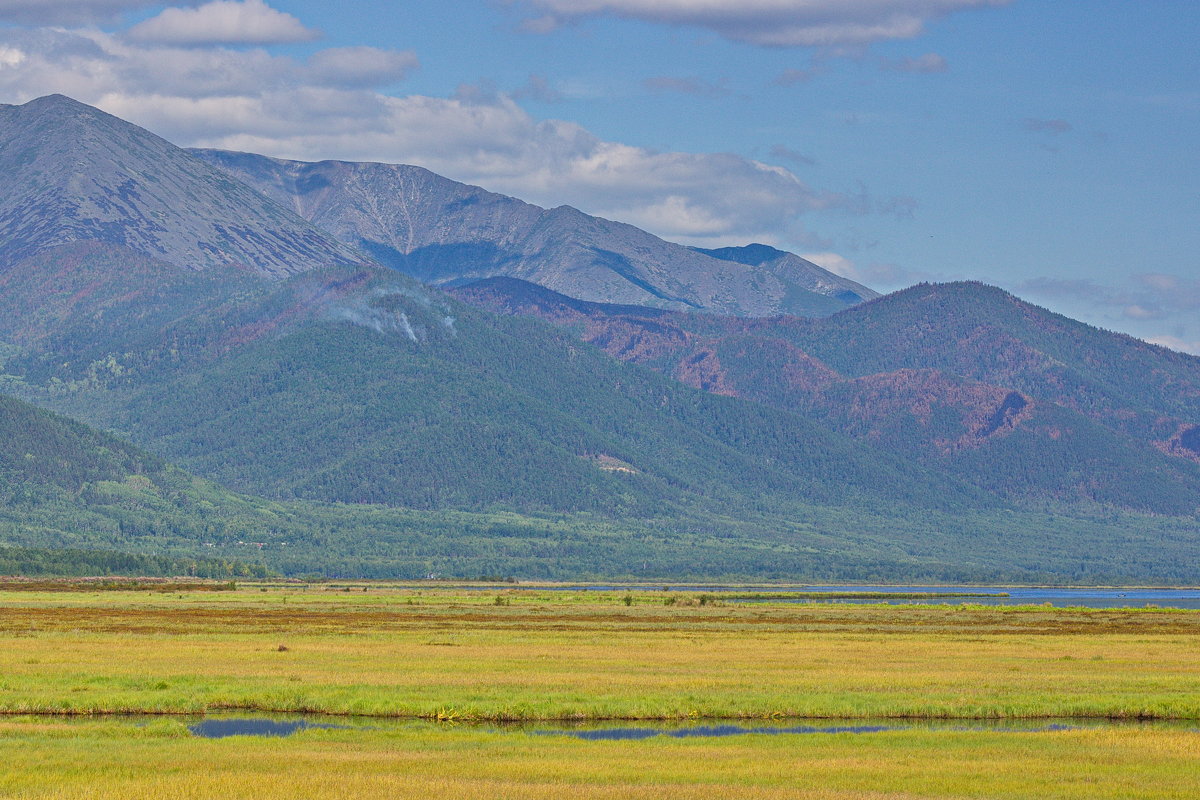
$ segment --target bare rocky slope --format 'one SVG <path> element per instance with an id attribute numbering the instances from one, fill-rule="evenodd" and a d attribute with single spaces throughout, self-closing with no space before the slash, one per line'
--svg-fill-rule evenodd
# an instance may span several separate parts
<path id="1" fill-rule="evenodd" d="M 203 270 L 219 267 L 237 267 L 267 276 L 280 277 L 322 267 L 359 263 L 365 259 L 295 214 L 183 150 L 141 128 L 62 95 L 50 95 L 19 106 L 0 106 L 0 167 L 5 177 L 0 183 L 0 259 L 9 264 L 53 247 L 81 241 L 94 241 L 123 246 L 186 269 Z"/>
<path id="2" fill-rule="evenodd" d="M 447 179 L 417 166 L 333 161 L 309 163 L 227 151 L 191 150 L 194 154 L 279 202 L 343 242 L 385 264 L 431 284 L 453 284 L 493 276 L 513 276 L 585 300 L 748 316 L 788 314 L 824 316 L 879 294 L 792 254 L 759 245 L 704 252 L 668 242 L 633 226 L 588 215 L 569 206 L 547 209 Z"/>

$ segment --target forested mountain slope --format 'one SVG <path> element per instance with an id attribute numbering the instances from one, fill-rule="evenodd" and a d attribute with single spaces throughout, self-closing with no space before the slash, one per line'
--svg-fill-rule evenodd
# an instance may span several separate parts
<path id="1" fill-rule="evenodd" d="M 912 502 L 918 505 L 983 502 L 952 479 L 917 471 L 796 415 L 743 401 L 714 397 L 574 345 L 570 337 L 539 324 L 481 313 L 387 271 L 345 270 L 306 274 L 280 283 L 199 281 L 189 273 L 167 272 L 160 281 L 147 281 L 161 267 L 130 252 L 81 246 L 55 253 L 54 263 L 79 261 L 55 304 L 30 304 L 27 276 L 44 274 L 44 258 L 17 265 L 7 276 L 15 289 L 0 299 L 9 340 L 21 346 L 4 368 L 27 389 L 96 423 L 128 432 L 144 446 L 232 487 L 276 496 L 431 507 L 595 510 L 654 515 L 693 503 L 737 508 L 753 495 L 782 508 L 794 501 Z M 78 285 L 103 287 L 86 293 Z"/>
<path id="2" fill-rule="evenodd" d="M 999 290 L 975 284 L 918 286 L 827 318 L 750 320 L 672 313 L 646 313 L 636 308 L 584 303 L 515 280 L 493 279 L 452 290 L 460 298 L 497 312 L 539 317 L 567 327 L 611 355 L 650 366 L 709 392 L 753 399 L 821 421 L 839 431 L 1011 499 L 1096 504 L 1191 515 L 1200 505 L 1200 466 L 1189 444 L 1200 415 L 1200 360 L 1099 330 L 1022 302 Z"/>

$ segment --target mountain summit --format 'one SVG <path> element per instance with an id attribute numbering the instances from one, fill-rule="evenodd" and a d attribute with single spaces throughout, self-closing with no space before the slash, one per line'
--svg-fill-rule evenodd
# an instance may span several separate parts
<path id="1" fill-rule="evenodd" d="M 137 126 L 61 95 L 51 95 L 17 106 L 0 106 L 0 169 L 6 177 L 0 188 L 0 241 L 4 241 L 3 260 L 9 264 L 54 247 L 82 240 L 123 246 L 184 268 L 201 270 L 232 265 L 277 278 L 323 266 L 352 264 L 365 260 L 296 215 L 165 140 Z"/>
<path id="2" fill-rule="evenodd" d="M 476 187 L 459 183 L 416 166 L 335 161 L 308 163 L 219 150 L 192 150 L 194 154 L 287 206 L 343 242 L 390 266 L 429 283 L 453 285 L 494 276 L 518 278 L 585 301 L 632 304 L 677 310 L 699 310 L 744 316 L 801 315 L 825 316 L 879 294 L 790 253 L 774 250 L 760 262 L 730 256 L 727 251 L 703 251 L 668 242 L 635 227 L 589 215 L 569 206 L 546 209 Z"/>
<path id="3" fill-rule="evenodd" d="M 64 245 L 87 241 L 122 247 L 184 269 L 203 271 L 233 267 L 275 279 L 328 267 L 371 263 L 392 268 L 433 284 L 458 284 L 493 276 L 517 277 L 583 300 L 751 316 L 797 315 L 826 316 L 878 294 L 792 254 L 758 245 L 707 252 L 668 242 L 630 225 L 594 217 L 568 206 L 546 209 L 451 180 L 415 166 L 333 161 L 310 163 L 214 150 L 184 150 L 137 126 L 62 95 L 50 95 L 19 105 L 0 106 L 0 166 L 7 178 L 0 190 L 0 237 L 3 263 L 12 264 Z"/>

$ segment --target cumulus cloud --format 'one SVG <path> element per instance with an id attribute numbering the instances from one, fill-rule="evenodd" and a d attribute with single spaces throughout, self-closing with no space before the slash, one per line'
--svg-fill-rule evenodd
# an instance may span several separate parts
<path id="1" fill-rule="evenodd" d="M 320 37 L 319 32 L 307 28 L 295 17 L 267 6 L 263 0 L 214 0 L 194 8 L 169 8 L 157 15 L 134 26 L 126 34 L 133 41 L 178 45 L 232 44 L 272 44 L 307 41 Z"/>
<path id="2" fill-rule="evenodd" d="M 859 45 L 885 40 L 911 38 L 920 34 L 929 20 L 966 9 L 1007 4 L 1011 0 L 702 0 L 524 0 L 520 3 L 536 14 L 525 22 L 526 30 L 544 33 L 552 31 L 565 23 L 596 16 L 612 16 L 666 24 L 706 28 L 727 39 L 759 45 L 781 47 Z"/>
<path id="3" fill-rule="evenodd" d="M 1105 286 L 1086 279 L 1064 279 L 1038 278 L 1024 282 L 1018 289 L 1051 298 L 1083 300 L 1092 305 L 1118 309 L 1127 317 L 1135 319 L 1161 318 L 1172 312 L 1192 312 L 1200 310 L 1200 280 L 1159 273 L 1146 273 L 1132 276 L 1124 287 Z"/>
<path id="4" fill-rule="evenodd" d="M 696 244 L 721 245 L 752 240 L 797 241 L 803 234 L 798 219 L 814 209 L 840 209 L 853 213 L 873 213 L 875 206 L 857 191 L 853 196 L 812 189 L 786 169 L 731 154 L 661 152 L 602 139 L 571 121 L 534 119 L 514 98 L 487 84 L 462 87 L 453 97 L 389 96 L 373 91 L 372 84 L 395 80 L 417 64 L 412 54 L 361 48 L 319 50 L 306 61 L 256 48 L 192 47 L 145 43 L 96 30 L 0 30 L 0 95 L 12 103 L 59 91 L 143 126 L 181 145 L 217 147 L 306 160 L 331 158 L 419 164 L 447 176 L 548 206 L 569 204 L 591 213 L 641 226 L 665 237 Z"/>
<path id="5" fill-rule="evenodd" d="M 1129 300 L 1121 300 L 1122 295 L 1113 288 L 1100 285 L 1086 279 L 1064 279 L 1045 277 L 1039 277 L 1022 282 L 1017 288 L 1018 292 L 1058 299 L 1082 299 L 1096 304 L 1109 305 L 1120 304 Z"/>
<path id="6" fill-rule="evenodd" d="M 153 6 L 167 5 L 161 0 L 0 0 L 0 21 L 26 25 L 63 25 L 104 22 L 117 18 L 123 12 Z"/>
<path id="7" fill-rule="evenodd" d="M 13 68 L 18 67 L 26 60 L 26 56 L 25 52 L 19 49 L 5 45 L 0 45 L 0 68 Z"/>
<path id="8" fill-rule="evenodd" d="M 863 277 L 858 268 L 851 260 L 835 252 L 801 253 L 801 257 L 833 273 L 851 280 L 862 281 Z"/>
<path id="9" fill-rule="evenodd" d="M 1177 276 L 1159 273 L 1148 273 L 1134 276 L 1135 282 L 1150 290 L 1175 294 L 1181 290 L 1187 291 L 1187 282 Z"/>
<path id="10" fill-rule="evenodd" d="M 351 90 L 397 81 L 418 64 L 414 53 L 366 48 L 334 48 L 318 51 L 306 62 L 271 54 L 260 48 L 242 50 L 145 45 L 93 30 L 70 31 L 44 29 L 28 31 L 0 31 L 0 88 L 7 97 L 28 99 L 57 91 L 91 103 L 137 107 L 140 98 L 161 98 L 168 104 L 212 98 L 215 104 L 229 103 L 231 115 L 245 98 L 270 96 L 278 92 L 306 87 L 314 91 L 324 89 Z M 195 129 L 188 134 L 183 124 L 171 126 L 170 135 L 197 135 Z"/>
<path id="11" fill-rule="evenodd" d="M 1173 350 L 1193 355 L 1200 356 L 1200 341 L 1190 340 L 1170 335 L 1162 335 L 1146 338 L 1145 341 L 1149 343 L 1158 345 Z"/>
<path id="12" fill-rule="evenodd" d="M 395 51 L 366 46 L 328 48 L 317 52 L 308 60 L 308 77 L 312 82 L 322 85 L 362 88 L 384 85 L 399 81 L 420 64 L 417 55 L 411 51 Z"/>

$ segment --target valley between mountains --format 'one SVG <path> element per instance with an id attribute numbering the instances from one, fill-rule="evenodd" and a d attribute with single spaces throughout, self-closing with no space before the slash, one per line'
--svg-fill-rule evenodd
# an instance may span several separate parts
<path id="1" fill-rule="evenodd" d="M 979 283 L 923 284 L 886 296 L 763 244 L 699 251 L 566 207 L 546 210 L 405 165 L 291 162 L 250 154 L 181 149 L 143 129 L 60 95 L 0 110 L 0 390 L 0 563 L 71 564 L 91 574 L 122 558 L 214 576 L 267 573 L 376 577 L 692 578 L 1196 583 L 1200 571 L 1200 359 L 1084 325 Z"/>

